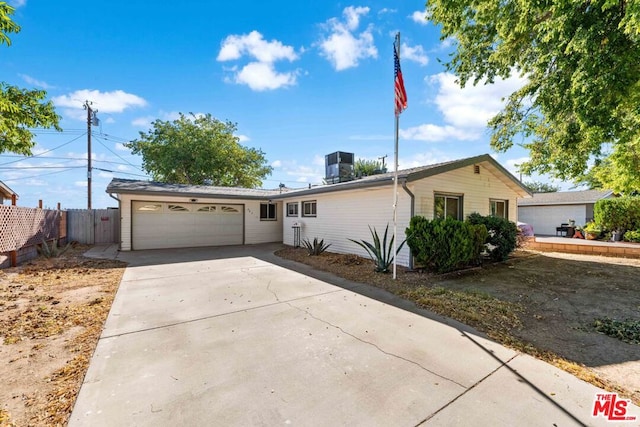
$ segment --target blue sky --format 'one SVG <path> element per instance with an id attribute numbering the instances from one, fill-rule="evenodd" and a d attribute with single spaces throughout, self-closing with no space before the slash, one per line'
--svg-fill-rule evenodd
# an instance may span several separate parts
<path id="1" fill-rule="evenodd" d="M 178 113 L 211 113 L 216 119 L 235 121 L 242 144 L 263 150 L 274 171 L 263 183 L 263 188 L 298 187 L 321 183 L 324 175 L 324 155 L 336 151 L 354 152 L 356 158 L 375 159 L 386 155 L 387 165 L 392 165 L 394 152 L 393 37 L 398 30 L 402 38 L 401 61 L 409 107 L 400 117 L 400 169 L 486 153 L 490 153 L 514 174 L 528 152 L 517 147 L 504 154 L 491 153 L 486 121 L 502 107 L 501 99 L 522 84 L 517 77 L 491 85 L 460 89 L 441 63 L 452 50 L 452 41 L 440 41 L 438 28 L 424 19 L 424 1 L 306 2 L 287 0 L 267 2 L 217 2 L 193 0 L 178 2 L 150 2 L 146 0 L 114 0 L 107 2 L 15 0 L 8 2 L 17 8 L 13 18 L 23 29 L 12 37 L 12 47 L 0 46 L 0 80 L 23 87 L 46 89 L 62 118 L 63 132 L 37 131 L 35 157 L 29 159 L 4 152 L 0 157 L 0 179 L 19 194 L 19 206 L 36 206 L 40 198 L 50 208 L 60 202 L 63 208 L 85 208 L 87 204 L 87 149 L 85 100 L 92 101 L 102 124 L 93 128 L 92 155 L 93 171 L 92 200 L 94 209 L 118 204 L 104 192 L 111 178 L 149 179 L 140 168 L 142 159 L 123 147 L 121 143 L 137 138 L 155 119 L 174 120 Z"/>

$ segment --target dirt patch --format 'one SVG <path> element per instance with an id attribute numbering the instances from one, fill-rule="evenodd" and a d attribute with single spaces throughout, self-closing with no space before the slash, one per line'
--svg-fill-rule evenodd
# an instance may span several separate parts
<path id="1" fill-rule="evenodd" d="M 80 246 L 69 251 L 59 258 L 40 258 L 16 268 L 0 270 L 0 375 L 4 381 L 0 391 L 0 426 L 41 425 L 65 425 L 69 416 L 124 270 L 125 264 L 117 261 L 88 259 L 81 255 L 89 248 Z"/>
<path id="2" fill-rule="evenodd" d="M 396 282 L 389 275 L 374 273 L 371 260 L 349 255 L 324 253 L 320 256 L 309 257 L 304 249 L 287 248 L 276 253 L 281 257 L 295 260 L 348 279 L 381 287 L 413 301 L 422 306 L 475 327 L 504 344 L 546 360 L 597 386 L 620 392 L 640 405 L 640 346 L 613 338 L 597 332 L 593 324 L 595 319 L 606 317 L 621 320 L 640 320 L 640 260 L 567 254 L 544 254 L 518 250 L 507 262 L 487 265 L 482 268 L 441 276 L 426 273 L 412 272 L 399 266 Z"/>

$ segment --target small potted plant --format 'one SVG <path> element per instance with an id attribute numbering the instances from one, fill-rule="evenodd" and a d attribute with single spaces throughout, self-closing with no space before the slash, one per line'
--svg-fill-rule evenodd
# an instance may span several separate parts
<path id="1" fill-rule="evenodd" d="M 575 219 L 568 219 L 568 225 L 571 227 L 575 227 Z"/>
<path id="2" fill-rule="evenodd" d="M 601 234 L 603 230 L 601 226 L 593 221 L 591 221 L 584 225 L 584 234 L 586 239 L 589 240 L 594 240 L 598 238 Z"/>

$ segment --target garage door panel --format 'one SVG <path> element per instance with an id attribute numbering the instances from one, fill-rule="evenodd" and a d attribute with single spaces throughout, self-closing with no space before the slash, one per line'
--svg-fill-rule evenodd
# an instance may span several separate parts
<path id="1" fill-rule="evenodd" d="M 243 244 L 243 205 L 237 205 L 152 202 L 133 202 L 133 224 L 132 228 L 133 240 L 133 249 L 150 249 L 207 246 L 234 245 Z"/>

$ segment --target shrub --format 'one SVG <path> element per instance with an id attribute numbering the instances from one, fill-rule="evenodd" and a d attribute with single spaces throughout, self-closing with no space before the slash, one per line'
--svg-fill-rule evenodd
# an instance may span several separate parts
<path id="1" fill-rule="evenodd" d="M 621 197 L 610 199 L 603 199 L 596 202 L 594 206 L 594 221 L 603 227 L 608 230 L 636 230 L 640 229 L 640 197 Z"/>
<path id="2" fill-rule="evenodd" d="M 311 243 L 308 239 L 304 239 L 302 243 L 307 250 L 309 256 L 315 256 L 319 255 L 324 252 L 327 248 L 331 246 L 331 244 L 324 244 L 324 239 L 320 240 L 316 237 Z"/>
<path id="3" fill-rule="evenodd" d="M 488 244 L 487 250 L 490 258 L 495 261 L 503 261 L 507 259 L 510 253 L 514 251 L 516 247 L 518 230 L 516 224 L 507 219 L 493 216 L 483 216 L 478 213 L 473 213 L 468 216 L 466 221 L 471 224 L 476 225 L 482 224 L 486 227 L 488 234 L 485 243 Z"/>
<path id="4" fill-rule="evenodd" d="M 632 344 L 640 344 L 640 321 L 628 319 L 624 321 L 620 321 L 606 317 L 595 319 L 593 323 L 594 328 L 599 332 L 612 337 L 617 338 L 625 342 Z"/>
<path id="5" fill-rule="evenodd" d="M 408 244 L 413 255 L 419 263 L 440 273 L 452 271 L 479 262 L 481 253 L 484 248 L 484 242 L 487 236 L 487 231 L 485 225 L 474 225 L 450 218 L 429 220 L 423 217 L 417 216 L 411 219 L 410 224 L 406 231 Z"/>
<path id="6" fill-rule="evenodd" d="M 58 240 L 54 238 L 49 247 L 45 239 L 43 239 L 41 245 L 37 249 L 40 254 L 47 258 L 55 258 L 60 256 L 64 254 L 71 246 L 73 242 L 68 242 L 67 245 L 62 248 L 58 248 Z"/>
<path id="7" fill-rule="evenodd" d="M 640 243 L 640 230 L 636 230 L 634 231 L 629 231 L 625 232 L 624 237 L 624 241 L 631 242 L 636 242 Z"/>
<path id="8" fill-rule="evenodd" d="M 399 253 L 406 241 L 405 239 L 397 248 L 395 255 L 392 255 L 393 247 L 395 236 L 391 236 L 391 241 L 387 242 L 388 230 L 388 224 L 387 224 L 382 242 L 381 242 L 377 231 L 369 226 L 369 229 L 373 239 L 373 244 L 364 240 L 358 241 L 351 239 L 347 239 L 357 244 L 365 249 L 375 264 L 375 271 L 385 273 L 389 272 L 389 268 L 391 265 L 395 256 Z"/>

